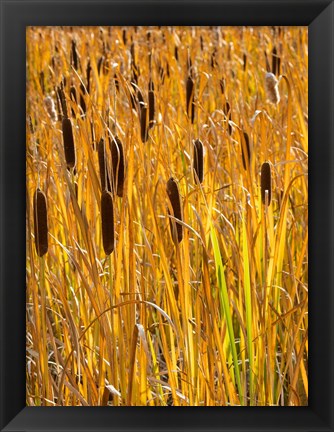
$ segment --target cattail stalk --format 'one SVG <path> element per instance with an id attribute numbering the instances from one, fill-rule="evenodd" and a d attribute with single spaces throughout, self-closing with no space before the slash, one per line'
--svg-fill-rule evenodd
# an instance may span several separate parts
<path id="1" fill-rule="evenodd" d="M 266 162 L 262 164 L 261 171 L 261 197 L 263 205 L 265 205 L 269 206 L 271 202 L 272 187 L 271 170 L 270 163 Z"/>
<path id="2" fill-rule="evenodd" d="M 101 196 L 101 206 L 102 228 L 102 234 L 103 246 L 105 254 L 109 255 L 113 252 L 114 248 L 114 225 L 113 204 L 113 200 L 112 196 L 110 192 L 104 189 Z"/>
<path id="3" fill-rule="evenodd" d="M 202 142 L 198 139 L 197 138 L 194 142 L 194 152 L 193 163 L 194 177 L 195 183 L 202 183 L 203 181 L 204 174 L 203 169 L 203 146 Z"/>
<path id="4" fill-rule="evenodd" d="M 178 220 L 182 221 L 181 201 L 179 192 L 177 184 L 171 176 L 167 183 L 167 193 L 172 207 L 173 213 L 172 215 Z M 183 229 L 182 224 L 171 219 L 170 220 L 170 224 L 171 232 L 174 243 L 181 242 L 183 237 Z"/>
<path id="5" fill-rule="evenodd" d="M 38 188 L 37 188 L 34 194 L 33 201 L 34 227 L 35 243 L 37 255 L 41 257 L 48 252 L 48 233 L 47 210 L 47 206 L 46 197 L 44 193 Z"/>

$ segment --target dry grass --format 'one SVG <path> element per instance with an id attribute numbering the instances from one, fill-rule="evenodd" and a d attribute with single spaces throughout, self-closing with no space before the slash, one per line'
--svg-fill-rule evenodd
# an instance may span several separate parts
<path id="1" fill-rule="evenodd" d="M 296 406 L 308 404 L 308 109 L 307 28 L 227 27 L 36 28 L 27 28 L 27 297 L 26 320 L 27 350 L 27 405 L 53 405 L 236 406 Z M 40 241 L 46 237 L 38 208 L 33 209 L 37 188 L 47 199 L 47 254 Z"/>

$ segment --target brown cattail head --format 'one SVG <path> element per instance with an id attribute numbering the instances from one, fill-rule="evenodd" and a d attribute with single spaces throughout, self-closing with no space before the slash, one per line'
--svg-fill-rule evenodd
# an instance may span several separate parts
<path id="1" fill-rule="evenodd" d="M 247 164 L 249 167 L 250 163 L 250 150 L 249 137 L 247 133 L 245 132 L 244 132 L 240 134 L 241 138 L 242 159 L 244 170 L 248 169 L 247 168 Z M 247 163 L 246 161 L 247 159 Z"/>
<path id="2" fill-rule="evenodd" d="M 111 191 L 110 178 L 108 170 L 107 156 L 106 153 L 105 142 L 103 138 L 101 138 L 98 144 L 98 154 L 99 166 L 101 182 L 101 189 L 102 191 L 106 190 Z"/>
<path id="3" fill-rule="evenodd" d="M 124 158 L 123 147 L 122 143 L 116 135 L 113 140 L 109 140 L 111 154 L 112 170 L 113 191 L 116 191 L 116 193 L 119 197 L 123 197 L 124 175 Z"/>
<path id="4" fill-rule="evenodd" d="M 47 211 L 47 204 L 45 195 L 39 188 L 34 192 L 33 203 L 34 225 L 34 230 L 36 251 L 38 256 L 42 257 L 48 250 L 48 234 Z"/>
<path id="5" fill-rule="evenodd" d="M 195 111 L 194 98 L 194 83 L 193 78 L 189 75 L 187 79 L 186 88 L 186 102 L 187 112 L 188 118 L 191 118 L 191 122 L 194 123 L 194 115 Z"/>
<path id="6" fill-rule="evenodd" d="M 74 141 L 71 120 L 68 118 L 63 118 L 62 122 L 63 140 L 64 146 L 65 158 L 67 165 L 68 168 L 72 168 L 75 166 L 76 160 Z"/>
<path id="7" fill-rule="evenodd" d="M 144 104 L 141 106 L 140 113 L 140 117 L 141 135 L 141 139 L 144 144 L 148 139 L 148 119 L 147 106 L 148 105 Z"/>
<path id="8" fill-rule="evenodd" d="M 101 206 L 102 228 L 102 234 L 103 246 L 105 254 L 109 255 L 113 252 L 114 248 L 114 225 L 113 204 L 113 200 L 112 196 L 110 192 L 106 190 L 103 190 L 101 198 Z"/>
<path id="9" fill-rule="evenodd" d="M 154 126 L 155 106 L 155 99 L 154 88 L 154 84 L 152 80 L 149 81 L 148 97 L 148 101 L 149 117 L 149 128 L 151 128 Z"/>
<path id="10" fill-rule="evenodd" d="M 167 192 L 173 211 L 172 216 L 181 221 L 182 221 L 181 201 L 179 192 L 177 184 L 171 176 L 167 183 Z M 181 241 L 183 237 L 183 230 L 182 225 L 174 220 L 170 219 L 170 225 L 172 237 L 174 242 L 176 243 Z"/>
<path id="11" fill-rule="evenodd" d="M 71 45 L 71 62 L 73 66 L 76 70 L 78 70 L 79 62 L 78 56 L 76 48 L 76 43 L 73 39 Z"/>
<path id="12" fill-rule="evenodd" d="M 269 72 L 270 73 L 266 73 L 265 78 L 265 89 L 266 87 L 267 96 L 271 103 L 276 104 L 278 104 L 280 100 L 280 96 L 278 88 L 278 81 L 275 75 L 274 74 Z"/>
<path id="13" fill-rule="evenodd" d="M 90 62 L 90 61 L 89 59 L 87 65 L 86 70 L 87 86 L 87 92 L 90 93 L 90 80 L 92 68 Z"/>
<path id="14" fill-rule="evenodd" d="M 246 71 L 247 63 L 247 56 L 245 52 L 243 55 L 243 71 Z"/>
<path id="15" fill-rule="evenodd" d="M 198 139 L 197 138 L 194 142 L 194 154 L 193 163 L 194 177 L 195 183 L 202 183 L 203 181 L 204 174 L 203 169 L 203 146 L 202 142 Z"/>
<path id="16" fill-rule="evenodd" d="M 261 171 L 261 197 L 263 205 L 265 205 L 266 203 L 266 196 L 267 198 L 267 205 L 269 206 L 271 201 L 272 186 L 271 181 L 272 183 L 271 176 L 271 168 L 269 163 L 267 162 L 266 162 L 262 164 Z"/>

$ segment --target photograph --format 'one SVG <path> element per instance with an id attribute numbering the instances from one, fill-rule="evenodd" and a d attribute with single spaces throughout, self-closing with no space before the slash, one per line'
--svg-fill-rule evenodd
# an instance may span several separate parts
<path id="1" fill-rule="evenodd" d="M 309 406 L 308 271 L 308 151 L 309 79 L 308 68 L 309 26 L 34 26 L 26 26 L 26 145 L 25 154 L 26 176 L 25 236 L 26 256 L 25 350 L 26 406 L 99 407 L 141 406 L 180 407 L 305 407 Z"/>

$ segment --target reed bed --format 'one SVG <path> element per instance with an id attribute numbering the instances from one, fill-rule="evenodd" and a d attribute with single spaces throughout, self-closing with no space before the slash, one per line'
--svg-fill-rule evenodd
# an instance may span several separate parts
<path id="1" fill-rule="evenodd" d="M 26 402 L 29 406 L 302 406 L 308 405 L 308 47 L 307 27 L 139 27 L 27 27 L 27 137 L 26 141 L 27 207 Z"/>

